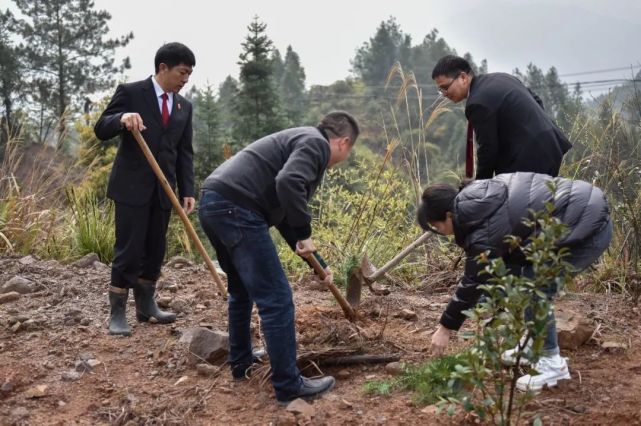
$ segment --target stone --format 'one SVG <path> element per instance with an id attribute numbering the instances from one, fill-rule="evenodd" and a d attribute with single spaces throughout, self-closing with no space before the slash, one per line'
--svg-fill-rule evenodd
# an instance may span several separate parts
<path id="1" fill-rule="evenodd" d="M 29 411 L 24 407 L 18 407 L 11 410 L 10 415 L 13 419 L 18 420 L 24 419 L 25 418 L 29 416 Z"/>
<path id="2" fill-rule="evenodd" d="M 26 278 L 19 276 L 15 276 L 7 281 L 0 289 L 0 294 L 12 292 L 16 292 L 22 294 L 26 294 L 31 293 L 35 291 L 35 284 L 30 280 Z"/>
<path id="3" fill-rule="evenodd" d="M 397 375 L 401 374 L 404 370 L 403 365 L 403 363 L 396 361 L 398 362 L 392 362 L 388 363 L 385 367 L 385 371 L 389 374 L 393 375 Z"/>
<path id="4" fill-rule="evenodd" d="M 343 380 L 349 379 L 351 376 L 351 374 L 349 370 L 345 369 L 341 369 L 336 375 L 337 378 Z"/>
<path id="5" fill-rule="evenodd" d="M 173 299 L 169 305 L 169 308 L 172 310 L 176 313 L 180 313 L 185 312 L 186 308 L 187 310 L 188 303 L 186 300 L 180 299 Z"/>
<path id="6" fill-rule="evenodd" d="M 37 261 L 38 260 L 31 255 L 27 255 L 19 259 L 18 262 L 22 265 L 30 265 Z"/>
<path id="7" fill-rule="evenodd" d="M 220 371 L 220 367 L 212 365 L 205 363 L 201 363 L 196 366 L 197 371 L 200 376 L 209 377 L 213 376 L 219 372 Z"/>
<path id="8" fill-rule="evenodd" d="M 592 322 L 580 314 L 569 309 L 564 308 L 562 309 L 557 309 L 555 313 L 559 347 L 564 350 L 575 350 L 588 341 L 595 331 L 595 327 Z"/>
<path id="9" fill-rule="evenodd" d="M 107 265 L 99 261 L 95 261 L 93 264 L 93 268 L 98 272 L 102 273 L 106 273 L 110 272 L 111 268 Z"/>
<path id="10" fill-rule="evenodd" d="M 339 403 L 339 406 L 340 408 L 345 410 L 350 409 L 353 407 L 353 404 L 347 400 L 343 399 L 341 399 Z"/>
<path id="11" fill-rule="evenodd" d="M 416 321 L 418 318 L 417 314 L 413 311 L 408 309 L 404 309 L 394 315 L 394 317 L 395 317 L 410 321 Z"/>
<path id="12" fill-rule="evenodd" d="M 190 352 L 198 358 L 212 364 L 219 364 L 225 362 L 229 348 L 229 334 L 221 331 L 199 328 L 194 331 L 189 347 Z"/>
<path id="13" fill-rule="evenodd" d="M 169 308 L 170 305 L 172 301 L 172 298 L 168 296 L 163 296 L 156 299 L 157 303 L 158 306 L 165 309 Z"/>
<path id="14" fill-rule="evenodd" d="M 3 394 L 9 393 L 13 391 L 15 387 L 13 383 L 9 381 L 5 381 L 0 387 L 0 392 L 5 393 Z"/>
<path id="15" fill-rule="evenodd" d="M 435 405 L 429 405 L 422 409 L 421 408 L 421 413 L 433 416 L 437 415 L 438 411 L 438 407 Z"/>
<path id="16" fill-rule="evenodd" d="M 176 269 L 180 269 L 193 266 L 193 263 L 187 259 L 181 256 L 173 256 L 166 264 L 166 266 L 172 268 Z"/>
<path id="17" fill-rule="evenodd" d="M 43 397 L 47 395 L 48 386 L 43 384 L 41 385 L 37 385 L 32 387 L 28 389 L 24 392 L 24 396 L 27 398 L 39 398 Z"/>
<path id="18" fill-rule="evenodd" d="M 79 380 L 82 376 L 83 375 L 79 372 L 70 370 L 62 373 L 61 377 L 63 381 L 74 381 Z"/>
<path id="19" fill-rule="evenodd" d="M 92 353 L 88 352 L 83 352 L 79 354 L 79 359 L 83 361 L 88 361 L 94 359 L 95 359 L 95 357 Z"/>
<path id="20" fill-rule="evenodd" d="M 100 262 L 99 256 L 95 253 L 90 253 L 72 263 L 71 262 L 71 266 L 83 269 L 88 268 L 94 266 L 95 261 L 96 262 Z"/>
<path id="21" fill-rule="evenodd" d="M 275 426 L 295 426 L 298 424 L 295 415 L 291 413 L 283 413 L 279 414 L 275 422 Z"/>
<path id="22" fill-rule="evenodd" d="M 200 289 L 202 290 L 198 290 L 195 294 L 196 299 L 200 301 L 211 300 L 215 300 L 219 297 L 217 292 L 213 290 L 209 289 Z"/>
<path id="23" fill-rule="evenodd" d="M 179 343 L 183 343 L 188 345 L 190 344 L 193 337 L 196 332 L 202 328 L 213 329 L 213 324 L 209 324 L 201 323 L 198 327 L 194 327 L 184 330 L 180 331 L 181 335 L 179 339 Z"/>
<path id="24" fill-rule="evenodd" d="M 15 291 L 11 291 L 3 294 L 0 294 L 0 304 L 2 304 L 12 302 L 20 299 L 21 295 L 21 294 Z"/>
<path id="25" fill-rule="evenodd" d="M 307 418 L 311 418 L 315 416 L 315 411 L 314 407 L 302 399 L 298 398 L 289 403 L 286 408 L 286 411 L 296 414 L 299 414 Z"/>

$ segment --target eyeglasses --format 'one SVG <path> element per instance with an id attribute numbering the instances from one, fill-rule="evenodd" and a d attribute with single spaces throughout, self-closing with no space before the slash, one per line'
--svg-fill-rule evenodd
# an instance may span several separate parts
<path id="1" fill-rule="evenodd" d="M 438 87 L 438 93 L 441 95 L 445 95 L 449 89 L 452 84 L 460 77 L 461 73 L 458 74 L 458 75 L 451 80 L 448 84 L 444 86 Z"/>

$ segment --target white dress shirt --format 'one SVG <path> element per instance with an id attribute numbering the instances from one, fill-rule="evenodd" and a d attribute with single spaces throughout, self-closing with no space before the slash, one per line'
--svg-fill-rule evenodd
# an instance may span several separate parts
<path id="1" fill-rule="evenodd" d="M 162 96 L 165 92 L 158 83 L 155 78 L 155 76 L 152 76 L 152 80 L 156 94 L 159 107 L 162 116 L 162 105 L 163 101 Z M 167 92 L 168 96 L 167 103 L 169 114 L 171 115 L 173 104 L 173 92 Z"/>

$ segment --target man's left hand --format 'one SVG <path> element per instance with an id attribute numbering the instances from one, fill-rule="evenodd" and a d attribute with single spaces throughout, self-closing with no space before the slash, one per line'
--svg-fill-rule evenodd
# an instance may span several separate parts
<path id="1" fill-rule="evenodd" d="M 188 216 L 194 209 L 195 207 L 195 198 L 193 197 L 184 197 L 183 200 L 183 209 Z"/>

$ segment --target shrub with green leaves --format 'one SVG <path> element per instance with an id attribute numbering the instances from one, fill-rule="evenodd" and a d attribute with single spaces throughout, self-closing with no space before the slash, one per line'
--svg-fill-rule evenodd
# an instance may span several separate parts
<path id="1" fill-rule="evenodd" d="M 448 399 L 458 398 L 463 388 L 463 382 L 456 378 L 451 378 L 455 371 L 460 365 L 463 353 L 439 357 L 418 365 L 404 365 L 402 374 L 392 380 L 384 381 L 379 380 L 367 382 L 363 387 L 366 394 L 390 395 L 393 390 L 409 390 L 415 392 L 414 401 L 418 404 L 433 404 Z"/>
<path id="2" fill-rule="evenodd" d="M 503 425 L 519 423 L 522 407 L 534 396 L 530 393 L 516 394 L 516 382 L 520 374 L 519 360 L 523 358 L 535 363 L 541 355 L 548 323 L 547 315 L 552 307 L 543 290 L 552 284 L 561 290 L 571 278 L 572 265 L 562 260 L 569 252 L 567 248 L 558 248 L 556 244 L 567 231 L 566 226 L 553 216 L 554 206 L 552 202 L 547 202 L 543 211 L 532 213 L 530 218 L 523 222 L 535 231 L 526 242 L 509 235 L 506 240 L 513 250 L 521 250 L 533 268 L 534 278 L 511 274 L 502 258 L 489 259 L 486 255 L 479 256 L 478 262 L 485 265 L 484 272 L 489 275 L 488 284 L 481 286 L 488 296 L 474 308 L 465 312 L 473 326 L 471 332 L 462 335 L 472 343 L 469 350 L 464 353 L 451 378 L 460 381 L 466 391 L 458 398 L 445 398 L 442 403 L 460 407 L 467 412 L 474 412 L 480 419 Z M 502 352 L 517 347 L 515 365 L 506 369 L 501 362 Z M 531 349 L 525 350 L 525 340 L 521 341 L 522 335 L 533 340 Z M 531 320 L 525 320 L 526 309 L 532 310 Z M 551 182 L 550 189 L 556 192 Z"/>

